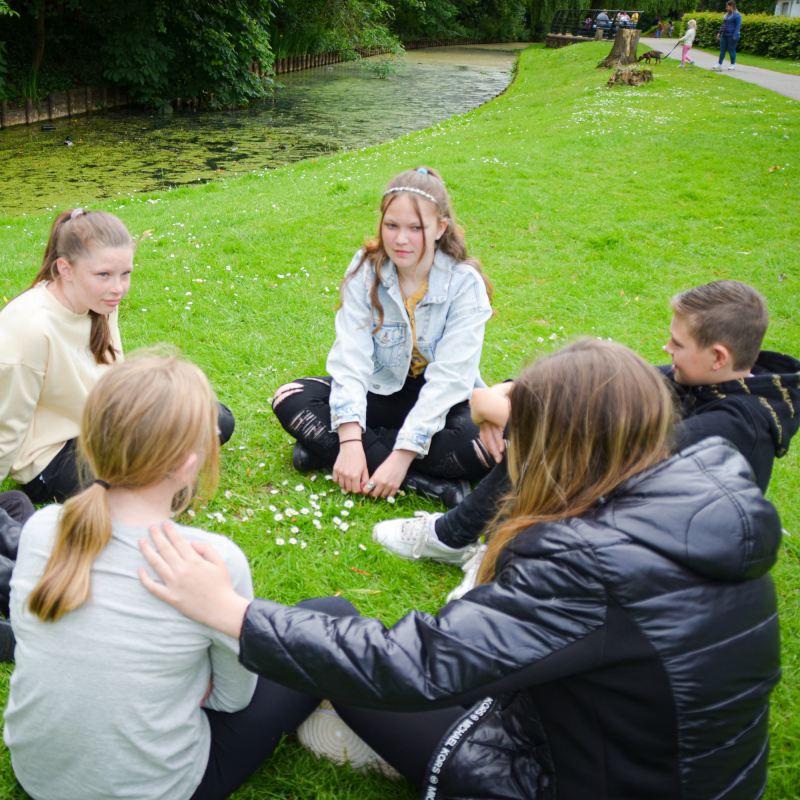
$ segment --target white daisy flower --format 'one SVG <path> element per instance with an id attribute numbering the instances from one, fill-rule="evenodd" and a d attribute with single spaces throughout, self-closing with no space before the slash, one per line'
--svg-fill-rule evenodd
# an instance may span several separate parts
<path id="1" fill-rule="evenodd" d="M 245 512 L 249 515 L 247 516 L 254 516 L 255 513 L 253 509 L 249 508 L 245 510 L 247 511 Z"/>
<path id="2" fill-rule="evenodd" d="M 322 529 L 320 528 L 322 527 L 320 521 L 315 519 L 313 522 L 314 526 L 318 529 Z"/>
<path id="3" fill-rule="evenodd" d="M 325 477 L 326 480 L 333 480 L 333 478 L 332 474 L 326 474 Z"/>
<path id="4" fill-rule="evenodd" d="M 337 556 L 339 555 L 339 551 L 334 551 L 334 555 Z"/>
<path id="5" fill-rule="evenodd" d="M 295 491 L 301 492 L 302 490 L 303 492 L 305 487 L 302 484 L 299 484 L 294 487 Z"/>
<path id="6" fill-rule="evenodd" d="M 187 515 L 192 518 L 194 518 L 196 515 L 195 511 L 191 509 L 188 509 L 187 511 Z"/>
<path id="7" fill-rule="evenodd" d="M 309 509 L 304 507 L 300 509 L 300 513 L 303 515 L 306 515 L 310 513 Z"/>
<path id="8" fill-rule="evenodd" d="M 294 537 L 292 537 L 288 540 L 290 545 L 296 545 L 297 543 L 297 539 Z"/>
<path id="9" fill-rule="evenodd" d="M 315 511 L 313 515 L 315 517 L 322 517 L 323 515 L 321 511 Z"/>
<path id="10" fill-rule="evenodd" d="M 277 489 L 273 489 L 269 492 L 273 495 L 275 495 L 279 493 L 279 490 Z"/>
<path id="11" fill-rule="evenodd" d="M 279 513 L 276 513 L 274 516 L 275 521 L 282 521 L 284 518 L 283 514 Z"/>
<path id="12" fill-rule="evenodd" d="M 260 469 L 261 468 L 265 467 L 265 462 L 264 464 L 263 462 L 259 464 Z"/>
<path id="13" fill-rule="evenodd" d="M 285 540 L 283 538 L 279 537 L 275 539 L 275 541 L 277 545 L 281 546 L 285 544 Z"/>
<path id="14" fill-rule="evenodd" d="M 343 509 L 340 512 L 342 516 L 349 516 L 349 511 Z"/>
<path id="15" fill-rule="evenodd" d="M 364 544 L 359 544 L 359 547 L 360 549 L 365 551 L 367 548 Z"/>
<path id="16" fill-rule="evenodd" d="M 307 543 L 305 541 L 301 541 L 300 544 L 301 549 L 305 549 L 307 547 Z"/>
<path id="17" fill-rule="evenodd" d="M 351 500 L 347 500 L 343 503 L 344 507 L 349 509 L 354 507 L 354 502 Z"/>
<path id="18" fill-rule="evenodd" d="M 229 499 L 232 497 L 232 493 L 229 489 L 224 492 L 224 496 Z"/>
<path id="19" fill-rule="evenodd" d="M 395 498 L 392 496 L 388 496 L 386 499 L 387 502 L 391 504 L 394 504 L 395 502 Z"/>
<path id="20" fill-rule="evenodd" d="M 327 492 L 322 491 L 320 496 L 323 497 L 327 497 Z"/>
<path id="21" fill-rule="evenodd" d="M 311 494 L 310 496 L 310 500 L 315 501 L 319 499 L 319 495 L 315 494 Z"/>
<path id="22" fill-rule="evenodd" d="M 338 516 L 334 516 L 332 520 L 333 523 L 337 525 L 341 524 L 343 522 L 342 521 Z"/>
<path id="23" fill-rule="evenodd" d="M 297 533 L 299 532 L 299 528 L 295 526 L 293 526 L 290 528 L 290 532 L 293 533 Z"/>
<path id="24" fill-rule="evenodd" d="M 271 512 L 275 512 L 277 511 L 277 507 L 273 505 L 269 505 L 269 507 L 268 507 Z"/>
<path id="25" fill-rule="evenodd" d="M 286 511 L 286 515 L 290 517 L 296 517 L 298 512 L 296 510 L 291 508 L 287 508 Z"/>
<path id="26" fill-rule="evenodd" d="M 283 482 L 282 480 L 282 485 L 284 486 L 288 485 L 288 480 L 284 480 Z"/>
<path id="27" fill-rule="evenodd" d="M 342 532 L 346 532 L 349 528 L 350 527 L 348 523 L 342 523 L 339 527 Z"/>

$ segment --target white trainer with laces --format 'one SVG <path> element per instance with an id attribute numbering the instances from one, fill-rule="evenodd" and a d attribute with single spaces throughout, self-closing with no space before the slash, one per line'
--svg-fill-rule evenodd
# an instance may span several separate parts
<path id="1" fill-rule="evenodd" d="M 402 776 L 373 750 L 348 727 L 339 716 L 328 701 L 324 700 L 321 704 L 296 730 L 299 741 L 318 758 L 324 757 L 339 765 L 349 764 L 352 769 L 363 771 L 380 770 L 386 778 L 398 779 Z"/>
<path id="2" fill-rule="evenodd" d="M 730 66 L 729 64 L 728 70 L 735 70 L 735 64 L 731 64 Z"/>
<path id="3" fill-rule="evenodd" d="M 416 560 L 426 558 L 448 565 L 460 565 L 474 552 L 475 544 L 460 548 L 452 548 L 439 541 L 435 532 L 435 522 L 443 514 L 417 511 L 414 517 L 387 520 L 377 523 L 373 529 L 373 539 L 389 551 L 403 558 Z"/>
<path id="4" fill-rule="evenodd" d="M 720 64 L 716 64 L 711 68 L 716 71 L 717 71 L 722 69 L 722 65 Z"/>

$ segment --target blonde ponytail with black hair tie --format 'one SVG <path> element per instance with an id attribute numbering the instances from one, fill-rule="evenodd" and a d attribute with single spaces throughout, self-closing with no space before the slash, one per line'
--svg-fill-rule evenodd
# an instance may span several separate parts
<path id="1" fill-rule="evenodd" d="M 109 483 L 100 479 L 95 479 L 93 483 L 102 486 L 105 490 L 109 491 L 110 487 Z"/>

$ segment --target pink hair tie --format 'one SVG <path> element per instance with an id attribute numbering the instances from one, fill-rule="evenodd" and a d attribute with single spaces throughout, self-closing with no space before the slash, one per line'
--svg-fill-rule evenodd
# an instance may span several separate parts
<path id="1" fill-rule="evenodd" d="M 70 219 L 74 219 L 86 213 L 82 208 L 77 208 L 72 211 L 70 215 Z"/>

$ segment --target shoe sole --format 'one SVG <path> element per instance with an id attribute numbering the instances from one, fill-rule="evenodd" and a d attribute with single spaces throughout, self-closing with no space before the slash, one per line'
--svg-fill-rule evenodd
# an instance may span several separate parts
<path id="1" fill-rule="evenodd" d="M 333 709 L 328 701 L 323 701 L 319 708 L 315 710 L 307 720 L 298 727 L 297 734 L 299 741 L 318 758 L 323 757 L 340 766 L 347 764 L 354 770 L 368 771 L 379 770 L 388 778 L 397 779 L 401 777 L 399 773 L 385 761 L 349 728 Z"/>

